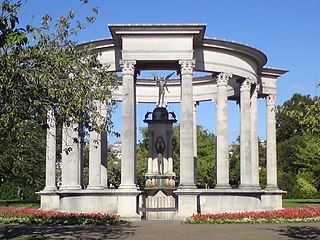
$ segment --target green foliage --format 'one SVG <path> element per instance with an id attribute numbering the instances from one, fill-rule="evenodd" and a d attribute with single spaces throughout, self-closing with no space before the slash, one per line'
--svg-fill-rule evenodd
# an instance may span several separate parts
<path id="1" fill-rule="evenodd" d="M 317 193 L 317 189 L 313 186 L 314 182 L 313 174 L 309 172 L 302 172 L 297 175 L 297 184 L 300 191 L 306 199 L 307 198 L 315 198 Z"/>
<path id="2" fill-rule="evenodd" d="M 17 131 L 18 136 L 12 135 L 10 139 L 6 138 L 0 143 L 0 198 L 5 199 L 13 199 L 17 198 L 17 193 L 18 187 L 22 187 L 23 189 L 25 199 L 34 199 L 38 197 L 34 193 L 44 187 L 45 165 L 45 129 L 36 124 L 26 122 L 19 126 L 19 131 Z"/>
<path id="3" fill-rule="evenodd" d="M 312 105 L 313 101 L 309 95 L 305 96 L 298 94 L 294 94 L 290 99 L 284 102 L 282 106 L 277 107 L 276 119 L 277 135 L 277 142 L 281 142 L 293 136 L 298 135 L 302 135 L 306 130 L 304 125 L 300 123 L 301 118 L 296 116 L 292 113 L 298 113 L 304 115 L 306 111 L 306 106 Z"/>
<path id="4" fill-rule="evenodd" d="M 215 184 L 216 178 L 215 179 L 216 159 L 215 134 L 209 132 L 201 126 L 197 126 L 197 182 L 197 186 L 204 188 L 213 188 Z"/>
<path id="5" fill-rule="evenodd" d="M 116 188 L 119 187 L 119 186 L 121 182 L 121 160 L 116 157 L 116 153 L 113 152 L 109 146 L 108 151 L 108 170 L 107 176 L 108 174 L 108 180 L 109 184 Z"/>
<path id="6" fill-rule="evenodd" d="M 145 139 L 143 139 L 143 141 L 138 144 L 137 149 L 137 157 L 138 155 L 137 164 L 137 184 L 142 188 L 144 188 L 145 184 L 145 175 L 147 171 L 147 170 L 148 150 L 145 147 Z M 145 129 L 147 130 L 147 128 L 142 128 Z M 147 135 L 142 135 L 145 136 Z M 145 130 L 141 130 L 143 131 Z"/>
<path id="7" fill-rule="evenodd" d="M 284 196 L 287 198 L 313 198 L 317 196 L 316 192 L 313 190 L 320 191 L 319 181 L 320 165 L 319 142 L 319 138 L 315 136 L 305 135 L 300 136 L 294 136 L 278 144 L 277 148 L 278 150 L 278 171 L 279 187 L 288 193 Z"/>
<path id="8" fill-rule="evenodd" d="M 92 16 L 86 17 L 84 21 L 76 21 L 75 12 L 69 11 L 66 16 L 62 16 L 54 23 L 48 14 L 42 17 L 41 27 L 37 28 L 29 25 L 25 26 L 19 26 L 19 11 L 22 5 L 21 1 L 14 1 L 4 0 L 0 5 L 0 119 L 0 188 L 8 189 L 11 185 L 16 192 L 16 186 L 24 187 L 25 197 L 33 195 L 28 193 L 30 188 L 32 192 L 43 188 L 44 183 L 45 143 L 45 131 L 47 127 L 47 110 L 53 110 L 58 123 L 69 121 L 84 124 L 87 129 L 104 130 L 108 124 L 109 131 L 112 127 L 111 116 L 113 108 L 112 92 L 117 86 L 115 74 L 108 73 L 108 66 L 104 65 L 98 60 L 99 52 L 95 51 L 94 46 L 77 45 L 72 39 L 78 32 L 94 22 L 98 12 L 97 8 L 92 9 Z M 105 101 L 108 106 L 107 116 L 101 116 L 95 105 L 95 100 Z M 10 189 L 0 195 L 13 198 Z M 81 6 L 85 5 L 88 1 L 80 1 Z"/>
<path id="9" fill-rule="evenodd" d="M 290 100 L 286 101 L 283 105 L 278 107 L 277 116 L 277 124 L 278 140 L 280 140 L 277 146 L 279 187 L 288 192 L 285 197 L 290 198 L 314 198 L 319 196 L 320 184 L 320 180 L 319 176 L 320 172 L 320 131 L 319 127 L 320 123 L 320 110 L 319 97 L 310 98 L 310 96 L 303 96 L 299 94 L 294 94 Z"/>
<path id="10" fill-rule="evenodd" d="M 231 153 L 229 156 L 229 181 L 230 185 L 234 188 L 236 188 L 239 186 L 240 180 L 240 147 L 239 143 L 240 139 L 238 136 L 237 141 L 237 143 L 233 143 L 232 146 Z"/>

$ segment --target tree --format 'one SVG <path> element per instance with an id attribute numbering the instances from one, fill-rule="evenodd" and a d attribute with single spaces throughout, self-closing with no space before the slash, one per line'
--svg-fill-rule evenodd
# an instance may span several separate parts
<path id="1" fill-rule="evenodd" d="M 320 141 L 319 137 L 310 135 L 303 135 L 301 136 L 295 136 L 278 144 L 278 165 L 279 187 L 288 192 L 285 197 L 292 198 L 305 198 L 316 197 L 317 192 L 320 190 Z"/>
<path id="2" fill-rule="evenodd" d="M 310 98 L 310 96 L 303 96 L 299 94 L 294 94 L 292 98 L 284 103 L 282 106 L 278 107 L 277 118 L 279 120 L 278 130 L 280 142 L 277 147 L 278 151 L 278 165 L 279 187 L 287 191 L 286 197 L 305 198 L 317 197 L 320 189 L 319 183 L 320 165 L 320 149 L 320 106 L 319 97 Z M 283 131 L 288 129 L 291 131 Z"/>
<path id="3" fill-rule="evenodd" d="M 231 153 L 230 155 L 229 153 L 229 182 L 231 186 L 231 187 L 236 188 L 239 186 L 240 180 L 240 137 L 238 137 L 235 143 L 232 144 Z"/>
<path id="4" fill-rule="evenodd" d="M 85 47 L 77 46 L 76 42 L 69 39 L 86 26 L 78 22 L 74 27 L 75 13 L 71 10 L 67 16 L 60 17 L 52 28 L 52 21 L 49 15 L 45 15 L 42 19 L 42 28 L 35 28 L 29 25 L 24 28 L 17 28 L 19 21 L 17 14 L 21 4 L 20 0 L 11 5 L 10 0 L 6 0 L 0 5 L 1 9 L 0 62 L 0 81 L 1 100 L 0 105 L 0 123 L 3 133 L 14 131 L 19 123 L 25 121 L 33 121 L 46 126 L 46 112 L 50 109 L 54 109 L 56 117 L 63 121 L 74 121 L 80 123 L 86 123 L 91 122 L 92 127 L 105 129 L 106 125 L 111 123 L 110 118 L 101 117 L 94 104 L 94 100 L 104 101 L 112 98 L 111 92 L 116 86 L 116 79 L 114 75 L 108 72 L 108 66 L 103 65 L 98 59 L 99 53 L 94 50 L 94 46 Z M 95 17 L 87 17 L 87 24 L 94 22 Z M 92 13 L 97 14 L 99 9 L 94 8 Z M 107 102 L 111 108 L 112 100 Z M 82 4 L 89 2 L 83 0 Z"/>
<path id="5" fill-rule="evenodd" d="M 23 27 L 19 26 L 19 10 L 22 5 L 21 1 L 14 1 L 4 0 L 0 5 L 0 91 L 1 95 L 0 102 L 0 166 L 4 167 L 0 171 L 0 188 L 12 181 L 18 185 L 20 177 L 24 177 L 25 186 L 32 186 L 35 190 L 39 190 L 39 180 L 43 186 L 44 179 L 43 174 L 45 154 L 43 150 L 45 145 L 46 115 L 49 110 L 53 110 L 57 120 L 60 124 L 67 121 L 71 121 L 83 124 L 87 129 L 104 130 L 107 125 L 110 130 L 112 124 L 110 116 L 113 108 L 112 91 L 116 86 L 116 79 L 114 74 L 108 72 L 108 66 L 101 64 L 98 59 L 99 52 L 95 51 L 94 46 L 81 46 L 71 39 L 81 30 L 95 21 L 99 8 L 92 8 L 93 15 L 86 18 L 85 22 L 76 21 L 74 11 L 69 11 L 66 16 L 62 16 L 54 23 L 48 14 L 42 17 L 41 27 L 37 28 L 29 25 Z M 100 116 L 94 103 L 95 100 L 107 102 L 109 112 L 107 116 Z M 80 5 L 85 5 L 89 0 L 82 0 Z M 34 155 L 32 150 L 40 150 Z M 21 148 L 22 145 L 29 148 Z"/>
<path id="6" fill-rule="evenodd" d="M 108 165 L 107 163 L 108 169 L 108 174 L 107 172 L 108 177 L 109 187 L 113 187 L 117 188 L 120 186 L 121 180 L 121 159 L 117 158 L 116 153 L 112 151 L 112 150 L 109 146 L 108 151 Z"/>
<path id="7" fill-rule="evenodd" d="M 213 188 L 215 184 L 216 178 L 216 154 L 215 135 L 202 127 L 203 126 L 197 126 L 197 182 L 197 186 L 207 188 Z"/>
<path id="8" fill-rule="evenodd" d="M 291 114 L 294 113 L 305 114 L 306 110 L 306 106 L 307 106 L 313 103 L 313 101 L 309 95 L 305 96 L 298 94 L 294 94 L 291 99 L 284 102 L 282 106 L 277 106 L 276 118 L 277 138 L 277 142 L 281 142 L 295 135 L 302 135 L 305 130 L 304 126 L 300 122 L 300 117 L 295 117 Z"/>

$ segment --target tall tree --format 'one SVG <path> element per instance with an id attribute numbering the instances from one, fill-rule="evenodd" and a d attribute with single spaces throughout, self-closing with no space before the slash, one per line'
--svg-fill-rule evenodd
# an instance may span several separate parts
<path id="1" fill-rule="evenodd" d="M 0 166 L 2 166 L 0 185 L 9 184 L 7 181 L 18 183 L 21 176 L 28 177 L 24 181 L 26 186 L 33 181 L 38 182 L 40 177 L 44 182 L 44 175 L 31 173 L 36 168 L 42 166 L 37 173 L 43 172 L 44 167 L 45 131 L 47 127 L 46 120 L 46 114 L 49 109 L 53 110 L 58 122 L 72 121 L 85 124 L 88 129 L 104 130 L 107 124 L 111 127 L 112 96 L 111 92 L 116 86 L 116 79 L 114 74 L 108 73 L 108 66 L 101 64 L 98 59 L 99 53 L 95 51 L 94 46 L 80 46 L 71 39 L 79 31 L 94 22 L 98 12 L 98 8 L 92 8 L 93 15 L 87 17 L 84 22 L 75 20 L 75 11 L 69 11 L 66 16 L 62 16 L 54 23 L 49 15 L 43 16 L 41 26 L 37 28 L 29 25 L 20 27 L 19 20 L 19 11 L 23 2 L 16 0 L 3 0 L 0 4 L 0 118 Z M 108 116 L 100 116 L 94 104 L 94 100 L 106 101 L 109 106 Z M 88 0 L 79 1 L 81 6 L 86 4 Z M 39 150 L 36 155 L 31 152 L 35 149 Z M 38 183 L 32 187 L 38 191 Z M 34 168 L 30 167 L 33 161 Z"/>
<path id="2" fill-rule="evenodd" d="M 282 120 L 279 128 L 278 129 L 280 140 L 283 140 L 278 144 L 279 186 L 288 192 L 286 197 L 305 198 L 315 197 L 319 196 L 319 192 L 320 188 L 319 184 L 320 178 L 319 180 L 320 145 L 320 102 L 319 97 L 310 98 L 310 96 L 303 96 L 299 94 L 294 94 L 292 98 L 284 103 L 282 106 L 278 107 L 277 117 Z M 291 129 L 289 134 L 285 134 L 284 129 Z"/>
<path id="3" fill-rule="evenodd" d="M 213 188 L 215 184 L 216 178 L 216 154 L 215 135 L 207 130 L 201 126 L 197 126 L 197 186 L 205 188 Z"/>
<path id="4" fill-rule="evenodd" d="M 277 107 L 276 121 L 277 133 L 277 142 L 281 142 L 295 135 L 302 135 L 305 130 L 304 126 L 300 122 L 300 117 L 292 115 L 295 113 L 300 113 L 296 115 L 306 114 L 306 106 L 313 104 L 312 98 L 308 95 L 305 96 L 300 94 L 294 94 L 290 99 L 284 102 L 282 106 Z"/>

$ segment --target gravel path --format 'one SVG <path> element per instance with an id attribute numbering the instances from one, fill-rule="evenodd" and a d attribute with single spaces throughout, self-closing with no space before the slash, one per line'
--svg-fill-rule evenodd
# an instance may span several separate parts
<path id="1" fill-rule="evenodd" d="M 303 223 L 281 224 L 225 224 L 203 225 L 194 225 L 186 224 L 176 221 L 143 221 L 139 222 L 133 222 L 128 224 L 111 226 L 97 226 L 75 225 L 71 226 L 51 225 L 44 226 L 29 224 L 0 224 L 0 239 L 4 239 L 19 238 L 23 237 L 32 239 L 37 238 L 45 239 L 50 237 L 64 239 L 123 239 L 156 240 L 160 239 L 175 240 L 180 239 L 187 240 L 196 239 L 200 240 L 211 239 L 251 240 L 282 239 L 320 239 L 320 223 Z"/>

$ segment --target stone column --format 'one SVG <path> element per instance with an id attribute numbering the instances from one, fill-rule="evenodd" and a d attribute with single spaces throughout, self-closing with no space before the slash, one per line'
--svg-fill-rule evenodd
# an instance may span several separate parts
<path id="1" fill-rule="evenodd" d="M 252 186 L 255 188 L 260 189 L 259 182 L 259 155 L 258 134 L 258 106 L 257 102 L 259 87 L 260 86 L 256 85 L 252 94 L 251 99 L 251 166 L 252 174 L 251 172 L 252 178 Z"/>
<path id="2" fill-rule="evenodd" d="M 90 133 L 89 152 L 89 184 L 87 188 L 88 189 L 102 189 L 101 180 L 101 160 L 102 154 L 101 149 L 102 151 L 101 144 L 101 134 L 95 131 L 91 131 Z"/>
<path id="3" fill-rule="evenodd" d="M 197 106 L 199 106 L 199 102 L 194 102 L 193 109 L 193 143 L 194 153 L 194 157 L 197 158 L 197 116 L 196 118 L 197 110 Z"/>
<path id="4" fill-rule="evenodd" d="M 196 115 L 197 111 L 197 107 L 199 104 L 199 102 L 194 102 L 193 107 L 193 145 L 194 151 L 193 149 L 194 157 L 194 177 L 196 183 L 197 181 L 197 120 Z"/>
<path id="5" fill-rule="evenodd" d="M 180 60 L 179 63 L 181 67 L 181 100 L 180 133 L 180 183 L 179 188 L 184 188 L 188 189 L 197 187 L 195 186 L 194 171 L 195 173 L 194 164 L 194 155 L 193 124 L 193 93 L 192 78 L 195 61 L 193 60 Z"/>
<path id="6" fill-rule="evenodd" d="M 136 183 L 136 166 L 137 162 L 136 151 L 136 100 L 135 77 L 135 67 L 136 61 L 121 60 L 120 63 L 123 75 L 122 80 L 122 148 L 121 171 L 121 183 L 118 190 L 118 214 L 126 219 L 138 220 L 142 218 L 137 214 L 138 199 L 137 197 L 139 193 Z"/>
<path id="7" fill-rule="evenodd" d="M 107 130 L 109 129 L 106 129 L 106 131 L 102 131 L 101 134 L 101 184 L 103 188 L 108 188 L 108 177 L 107 173 L 108 165 L 107 159 L 108 161 L 108 145 Z M 102 101 L 100 111 L 101 109 L 101 115 L 104 117 L 108 117 L 108 106 L 106 102 L 103 102 Z"/>
<path id="8" fill-rule="evenodd" d="M 44 189 L 46 191 L 53 191 L 57 190 L 56 183 L 56 120 L 54 114 L 54 110 L 50 109 L 47 114 L 47 121 L 48 127 L 46 135 L 46 185 Z"/>
<path id="9" fill-rule="evenodd" d="M 122 68 L 123 77 L 122 80 L 122 97 L 123 95 L 122 104 L 122 149 L 121 172 L 121 181 L 120 188 L 137 188 L 136 183 L 136 102 L 135 79 L 135 67 L 136 61 L 121 61 L 120 64 Z"/>
<path id="10" fill-rule="evenodd" d="M 247 188 L 252 186 L 251 165 L 251 130 L 250 107 L 250 102 L 251 82 L 247 79 L 241 84 L 240 91 L 240 188 Z"/>
<path id="11" fill-rule="evenodd" d="M 216 188 L 230 188 L 229 181 L 229 171 L 228 136 L 228 95 L 227 93 L 228 81 L 232 76 L 232 74 L 220 73 L 217 77 L 217 102 L 216 109 L 217 107 L 216 124 L 216 142 L 217 146 L 216 147 L 217 151 L 216 156 L 216 177 L 217 181 Z"/>
<path id="12" fill-rule="evenodd" d="M 90 132 L 89 137 L 89 184 L 87 188 L 88 189 L 102 189 L 101 180 L 101 169 L 102 149 L 101 142 L 102 144 L 101 134 L 94 130 Z M 94 106 L 95 104 L 96 111 L 100 112 L 100 108 L 101 104 L 99 101 L 94 101 Z"/>
<path id="13" fill-rule="evenodd" d="M 266 109 L 267 125 L 266 129 L 267 133 L 267 157 L 266 155 L 267 161 L 267 184 L 266 188 L 269 189 L 278 189 L 277 182 L 277 172 L 276 151 L 276 130 L 275 109 L 275 104 L 276 96 L 274 95 L 270 95 L 266 97 Z"/>
<path id="14" fill-rule="evenodd" d="M 103 188 L 108 188 L 108 172 L 107 174 L 108 166 L 108 143 L 107 132 L 101 132 L 101 155 L 102 153 L 101 160 L 101 184 Z"/>
<path id="15" fill-rule="evenodd" d="M 80 145 L 79 129 L 79 125 L 71 122 L 63 123 L 62 138 L 62 185 L 60 190 L 74 190 L 81 189 L 80 181 L 81 157 Z"/>

